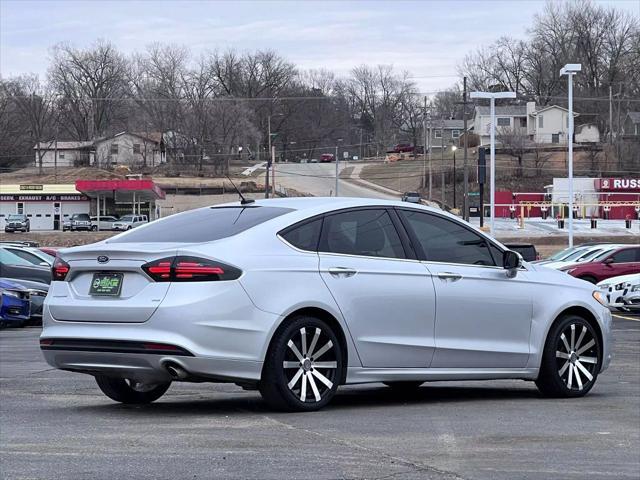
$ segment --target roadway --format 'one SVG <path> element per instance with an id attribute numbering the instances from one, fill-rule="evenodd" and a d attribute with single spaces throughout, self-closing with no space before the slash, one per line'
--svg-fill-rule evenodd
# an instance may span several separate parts
<path id="1" fill-rule="evenodd" d="M 276 168 L 276 187 L 292 188 L 298 191 L 316 196 L 332 196 L 335 191 L 335 163 L 277 163 Z M 348 180 L 340 179 L 339 190 L 339 196 L 387 199 L 399 199 L 399 195 L 393 195 L 352 183 Z M 341 162 L 339 166 L 341 170 L 352 165 Z"/>

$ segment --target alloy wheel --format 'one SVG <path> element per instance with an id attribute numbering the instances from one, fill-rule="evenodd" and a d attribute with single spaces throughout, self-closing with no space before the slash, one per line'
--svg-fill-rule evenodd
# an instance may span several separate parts
<path id="1" fill-rule="evenodd" d="M 336 354 L 336 346 L 331 338 L 319 327 L 302 327 L 291 336 L 288 341 L 283 363 L 284 375 L 287 380 L 287 386 L 291 393 L 302 402 L 307 403 L 319 402 L 333 387 L 338 377 L 338 360 Z"/>
<path id="2" fill-rule="evenodd" d="M 594 381 L 599 363 L 598 343 L 592 331 L 583 324 L 571 323 L 560 334 L 557 341 L 555 354 L 558 374 L 568 390 L 573 391 L 581 391 L 586 388 Z"/>

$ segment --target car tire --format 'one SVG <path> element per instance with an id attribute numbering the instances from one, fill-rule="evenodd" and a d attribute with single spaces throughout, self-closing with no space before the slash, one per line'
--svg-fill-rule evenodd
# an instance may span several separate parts
<path id="1" fill-rule="evenodd" d="M 164 382 L 152 385 L 141 384 L 128 379 L 116 378 L 99 375 L 96 375 L 95 378 L 98 386 L 105 395 L 115 401 L 126 404 L 148 404 L 160 398 L 167 391 L 172 382 Z"/>
<path id="2" fill-rule="evenodd" d="M 597 284 L 598 283 L 597 279 L 591 276 L 587 275 L 578 277 L 576 277 L 582 280 L 586 281 L 593 284 Z"/>
<path id="3" fill-rule="evenodd" d="M 396 381 L 392 382 L 382 382 L 387 386 L 391 388 L 391 389 L 400 393 L 407 393 L 414 392 L 425 382 L 419 381 Z"/>
<path id="4" fill-rule="evenodd" d="M 97 225 L 94 225 L 91 227 L 91 231 L 97 231 Z"/>
<path id="5" fill-rule="evenodd" d="M 591 324 L 582 317 L 575 315 L 565 315 L 553 324 L 548 334 L 544 349 L 538 379 L 534 382 L 542 394 L 549 397 L 572 398 L 583 396 L 591 390 L 596 380 L 602 364 L 602 349 L 597 332 Z"/>
<path id="6" fill-rule="evenodd" d="M 132 226 L 130 225 L 125 229 L 127 230 L 131 230 L 132 228 Z"/>
<path id="7" fill-rule="evenodd" d="M 282 411 L 314 411 L 323 407 L 331 401 L 342 381 L 344 356 L 341 345 L 335 333 L 327 323 L 319 318 L 308 316 L 298 316 L 277 331 L 272 340 L 267 353 L 259 386 L 262 397 L 271 408 Z"/>

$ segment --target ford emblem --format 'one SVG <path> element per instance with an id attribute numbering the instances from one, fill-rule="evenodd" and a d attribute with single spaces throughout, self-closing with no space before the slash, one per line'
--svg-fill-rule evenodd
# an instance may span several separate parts
<path id="1" fill-rule="evenodd" d="M 107 263 L 109 261 L 109 257 L 102 255 L 97 257 L 97 261 L 100 263 Z"/>

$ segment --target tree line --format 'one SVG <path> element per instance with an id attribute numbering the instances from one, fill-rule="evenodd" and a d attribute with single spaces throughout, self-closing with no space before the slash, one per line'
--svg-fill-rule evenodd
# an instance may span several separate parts
<path id="1" fill-rule="evenodd" d="M 429 110 L 424 111 L 423 95 L 409 74 L 385 65 L 356 67 L 345 77 L 338 77 L 328 69 L 303 71 L 278 53 L 268 49 L 249 52 L 216 49 L 196 57 L 184 46 L 155 43 L 132 55 L 125 55 L 107 41 L 101 40 L 84 49 L 67 44 L 54 45 L 46 78 L 30 75 L 0 79 L 0 162 L 4 168 L 33 163 L 35 145 L 58 140 L 91 140 L 123 132 L 172 132 L 184 155 L 170 160 L 201 166 L 207 162 L 222 167 L 242 149 L 242 155 L 266 160 L 269 128 L 279 156 L 311 158 L 338 144 L 355 155 L 368 156 L 379 154 L 396 142 L 420 143 L 426 113 L 431 118 L 462 118 L 461 81 L 429 98 Z M 459 78 L 467 77 L 469 90 L 509 90 L 517 92 L 519 102 L 533 100 L 539 105 L 566 104 L 566 80 L 558 75 L 564 63 L 583 63 L 583 72 L 574 78 L 575 110 L 581 113 L 580 120 L 597 122 L 601 132 L 617 132 L 627 110 L 640 110 L 640 20 L 631 14 L 587 1 L 548 3 L 521 39 L 504 37 L 467 55 L 458 67 Z M 610 92 L 615 110 L 613 126 L 609 124 Z M 41 158 L 45 151 L 36 150 L 35 155 Z"/>

